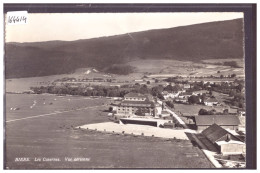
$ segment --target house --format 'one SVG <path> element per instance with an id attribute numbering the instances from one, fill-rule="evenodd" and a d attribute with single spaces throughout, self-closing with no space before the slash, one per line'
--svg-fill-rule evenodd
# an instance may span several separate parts
<path id="1" fill-rule="evenodd" d="M 228 109 L 228 113 L 232 115 L 237 115 L 238 113 L 238 112 L 237 108 L 233 108 L 231 107 Z"/>
<path id="2" fill-rule="evenodd" d="M 125 115 L 140 115 L 145 116 L 147 115 L 151 116 L 155 116 L 156 114 L 155 108 L 155 104 L 152 99 L 152 97 L 148 95 L 144 95 L 139 93 L 129 93 L 125 95 L 123 101 L 119 102 L 121 103 L 117 105 L 116 110 L 116 114 Z"/>
<path id="3" fill-rule="evenodd" d="M 246 113 L 245 109 L 239 108 L 238 111 L 239 116 L 245 116 L 246 114 Z"/>
<path id="4" fill-rule="evenodd" d="M 207 128 L 213 124 L 216 124 L 220 126 L 225 129 L 236 130 L 238 129 L 238 125 L 240 124 L 239 118 L 237 116 L 233 115 L 198 115 L 200 116 L 195 116 L 195 123 L 198 131 L 199 131 L 203 130 Z"/>
<path id="5" fill-rule="evenodd" d="M 212 97 L 209 98 L 208 97 L 205 101 L 204 99 L 204 103 L 206 106 L 210 106 L 217 105 L 218 104 L 218 100 L 216 98 Z"/>
<path id="6" fill-rule="evenodd" d="M 201 134 L 217 148 L 218 152 L 224 155 L 244 154 L 246 150 L 245 143 L 239 138 L 235 136 L 220 126 L 214 123 L 215 124 L 213 124 L 201 132 Z"/>
<path id="7" fill-rule="evenodd" d="M 192 92 L 184 92 L 180 93 L 178 97 L 181 98 L 187 98 L 191 96 L 192 96 Z"/>
<path id="8" fill-rule="evenodd" d="M 208 91 L 206 90 L 198 90 L 200 91 L 196 91 L 192 92 L 193 93 L 191 94 L 196 96 L 208 93 Z"/>
<path id="9" fill-rule="evenodd" d="M 183 87 L 185 89 L 190 89 L 191 88 L 190 84 L 184 84 Z"/>
<path id="10" fill-rule="evenodd" d="M 175 102 L 184 103 L 188 103 L 188 98 L 184 98 L 178 97 L 176 99 L 175 97 Z"/>
<path id="11" fill-rule="evenodd" d="M 172 92 L 174 93 L 170 92 L 164 91 L 163 90 L 162 95 L 166 101 L 168 98 L 174 98 L 178 97 L 180 92 Z"/>

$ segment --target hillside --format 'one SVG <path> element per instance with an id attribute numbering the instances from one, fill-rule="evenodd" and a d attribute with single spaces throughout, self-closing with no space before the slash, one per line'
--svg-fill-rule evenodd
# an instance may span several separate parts
<path id="1" fill-rule="evenodd" d="M 5 68 L 6 78 L 15 78 L 28 77 L 45 76 L 57 74 L 71 73 L 78 68 L 90 67 L 94 67 L 101 71 L 111 70 L 119 73 L 125 70 L 120 68 L 125 68 L 125 63 L 131 61 L 139 59 L 163 59 L 182 60 L 197 61 L 207 59 L 216 59 L 243 58 L 243 20 L 241 19 L 227 21 L 215 22 L 165 29 L 151 30 L 114 36 L 72 41 L 53 41 L 33 43 L 7 43 L 5 46 Z M 117 64 L 116 69 L 113 67 Z"/>

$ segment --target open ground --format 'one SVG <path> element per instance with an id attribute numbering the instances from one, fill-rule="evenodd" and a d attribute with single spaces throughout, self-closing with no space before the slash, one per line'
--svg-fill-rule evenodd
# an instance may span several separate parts
<path id="1" fill-rule="evenodd" d="M 157 138 L 126 135 L 121 135 L 84 130 L 74 128 L 81 125 L 94 123 L 109 122 L 106 111 L 109 100 L 102 98 L 95 98 L 71 96 L 60 97 L 51 95 L 6 94 L 6 107 L 5 124 L 6 128 L 5 135 L 5 168 L 10 169 L 71 168 L 153 168 L 214 168 L 206 158 L 199 148 L 195 147 L 188 141 L 174 141 Z M 30 161 L 17 161 L 16 158 L 28 158 Z M 66 158 L 81 159 L 83 160 L 68 161 Z M 11 108 L 19 108 L 19 110 L 11 110 Z M 52 161 L 46 160 L 52 158 Z"/>

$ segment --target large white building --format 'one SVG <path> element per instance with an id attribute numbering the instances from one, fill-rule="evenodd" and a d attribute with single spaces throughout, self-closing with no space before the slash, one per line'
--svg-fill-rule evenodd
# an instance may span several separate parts
<path id="1" fill-rule="evenodd" d="M 123 115 L 131 115 L 150 116 L 155 116 L 157 111 L 156 111 L 155 107 L 155 103 L 152 98 L 152 96 L 140 94 L 141 93 L 129 93 L 125 95 L 123 101 L 122 101 L 118 104 L 115 107 L 116 114 Z"/>

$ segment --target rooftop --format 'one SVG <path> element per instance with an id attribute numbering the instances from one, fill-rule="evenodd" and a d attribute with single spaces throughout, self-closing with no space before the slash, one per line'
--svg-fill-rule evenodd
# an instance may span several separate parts
<path id="1" fill-rule="evenodd" d="M 199 116 L 195 116 L 195 119 L 196 125 L 211 125 L 215 123 L 215 124 L 220 125 L 239 125 L 240 123 L 239 118 L 237 116 L 233 115 L 201 115 Z"/>
<path id="2" fill-rule="evenodd" d="M 143 101 L 135 101 L 123 100 L 121 103 L 121 105 L 126 106 L 131 106 L 131 105 L 143 107 L 141 106 L 145 105 L 149 105 L 151 107 L 155 106 L 154 105 L 154 103 L 150 101 L 147 100 Z"/>
<path id="3" fill-rule="evenodd" d="M 146 96 L 140 93 L 135 93 L 131 92 L 123 96 L 126 97 L 140 97 L 138 98 L 142 97 L 141 98 L 147 97 Z"/>
<path id="4" fill-rule="evenodd" d="M 202 131 L 202 134 L 209 140 L 213 143 L 215 143 L 219 141 L 225 141 L 226 138 L 227 140 L 227 135 L 231 136 L 230 137 L 230 140 L 236 141 L 240 141 L 241 143 L 241 140 L 223 128 L 216 124 L 212 124 L 211 126 L 206 129 Z"/>

